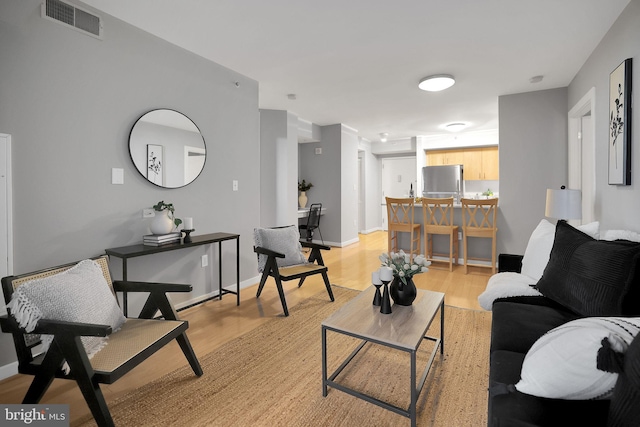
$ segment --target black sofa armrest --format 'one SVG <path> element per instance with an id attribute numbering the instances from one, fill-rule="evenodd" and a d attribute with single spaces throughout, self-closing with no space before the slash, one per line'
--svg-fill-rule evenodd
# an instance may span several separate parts
<path id="1" fill-rule="evenodd" d="M 523 255 L 511 254 L 498 254 L 498 272 L 514 272 L 519 273 L 521 272 Z"/>

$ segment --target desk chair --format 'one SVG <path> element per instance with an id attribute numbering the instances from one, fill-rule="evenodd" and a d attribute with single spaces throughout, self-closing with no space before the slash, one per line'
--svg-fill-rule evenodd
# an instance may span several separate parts
<path id="1" fill-rule="evenodd" d="M 423 218 L 425 249 L 425 254 L 428 260 L 434 261 L 433 256 L 442 254 L 434 254 L 433 249 L 433 235 L 449 235 L 449 270 L 453 272 L 453 263 L 458 264 L 459 251 L 458 236 L 459 227 L 454 225 L 454 210 L 453 205 L 454 201 L 453 197 L 449 198 L 422 198 Z"/>
<path id="2" fill-rule="evenodd" d="M 299 225 L 300 236 L 303 236 L 303 230 L 307 242 L 311 242 L 313 238 L 314 230 L 318 229 L 321 239 L 323 245 L 324 241 L 319 227 L 320 223 L 321 215 L 322 203 L 315 203 L 310 206 L 309 214 L 307 218 L 307 223 Z"/>
<path id="3" fill-rule="evenodd" d="M 497 212 L 498 198 L 490 199 L 466 199 L 461 199 L 462 207 L 462 220 L 464 264 L 465 268 L 465 274 L 468 274 L 468 265 L 479 267 L 490 267 L 494 275 L 496 272 L 496 259 L 497 227 Z M 492 239 L 491 259 L 491 265 L 479 264 L 472 264 L 468 262 L 468 237 L 488 238 Z M 480 258 L 472 258 L 476 260 L 487 260 Z"/>
<path id="4" fill-rule="evenodd" d="M 421 245 L 421 225 L 414 223 L 414 198 L 394 198 L 386 197 L 386 201 L 388 218 L 388 252 L 398 252 L 398 232 L 406 232 L 410 234 L 410 246 L 409 250 L 404 250 L 413 258 L 420 253 Z"/>

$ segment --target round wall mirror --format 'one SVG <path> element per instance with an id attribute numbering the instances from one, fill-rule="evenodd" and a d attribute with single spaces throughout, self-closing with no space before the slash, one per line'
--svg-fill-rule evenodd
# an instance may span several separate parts
<path id="1" fill-rule="evenodd" d="M 186 116 L 176 111 L 167 109 L 156 109 L 146 113 L 139 118 L 132 128 L 129 138 L 129 149 L 131 158 L 135 166 L 142 176 L 150 182 L 164 188 L 177 188 L 182 187 L 194 181 L 203 170 L 206 158 L 206 148 L 204 139 L 195 123 Z"/>

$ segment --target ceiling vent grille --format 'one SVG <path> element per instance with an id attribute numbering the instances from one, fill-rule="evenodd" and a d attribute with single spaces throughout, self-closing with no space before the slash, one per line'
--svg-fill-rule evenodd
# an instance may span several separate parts
<path id="1" fill-rule="evenodd" d="M 41 7 L 41 11 L 42 17 L 71 27 L 83 33 L 99 39 L 103 39 L 103 29 L 100 17 L 92 14 L 87 11 L 59 0 L 46 0 Z"/>

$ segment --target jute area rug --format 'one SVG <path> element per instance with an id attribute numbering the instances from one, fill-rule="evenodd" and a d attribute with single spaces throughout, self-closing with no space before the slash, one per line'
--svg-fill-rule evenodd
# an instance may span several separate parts
<path id="1" fill-rule="evenodd" d="M 409 419 L 329 387 L 327 398 L 322 396 L 321 343 L 321 322 L 359 292 L 334 285 L 335 302 L 329 302 L 325 291 L 306 300 L 289 310 L 291 316 L 276 318 L 233 340 L 207 355 L 198 355 L 204 371 L 203 377 L 195 377 L 190 367 L 185 366 L 109 404 L 116 426 L 249 426 L 410 426 Z M 490 313 L 445 306 L 445 353 L 442 358 L 438 352 L 418 402 L 418 426 L 486 426 L 489 345 L 491 317 Z M 409 401 L 409 357 L 407 353 L 369 343 L 336 380 L 406 409 Z M 327 332 L 329 373 L 333 372 L 360 341 L 343 335 Z M 433 344 L 425 339 L 419 350 L 418 371 L 422 372 Z M 431 327 L 430 335 L 439 336 L 439 314 Z M 95 425 L 92 418 L 80 425 Z"/>

